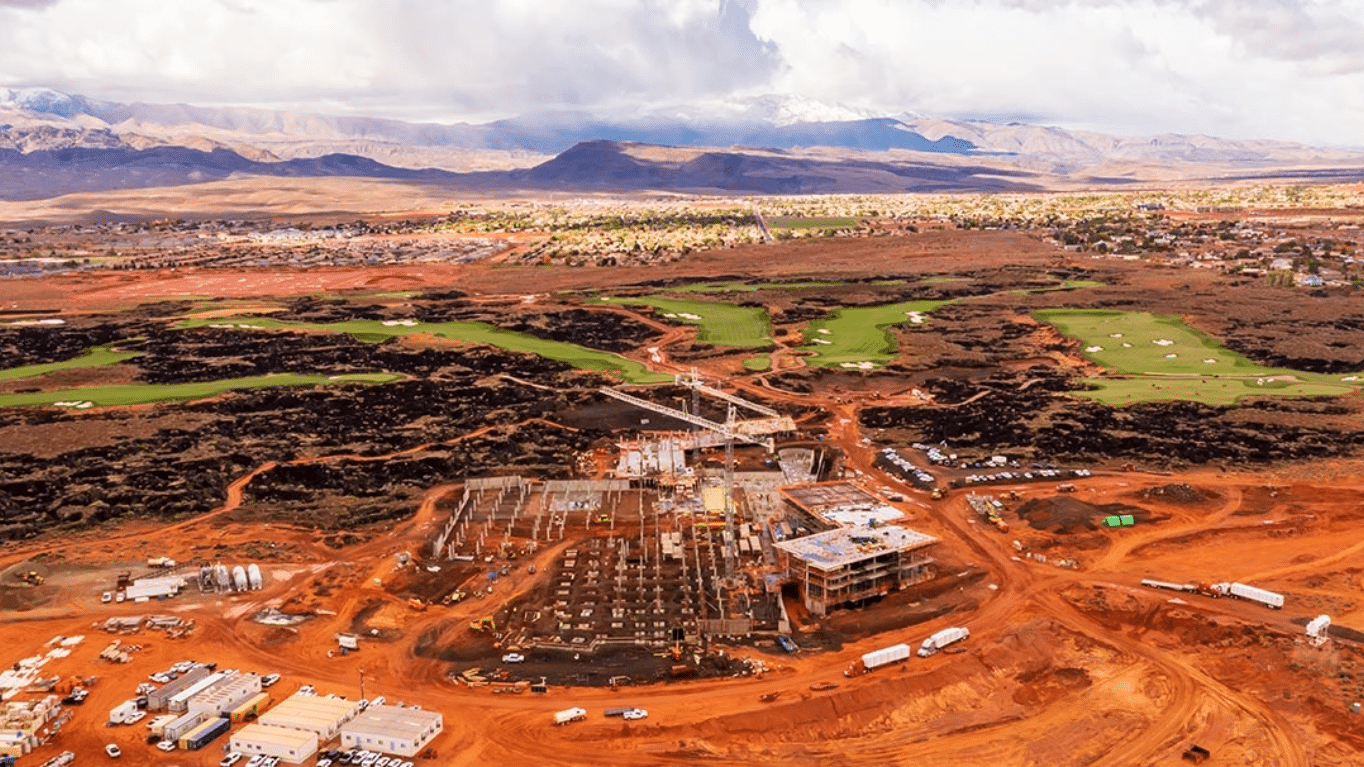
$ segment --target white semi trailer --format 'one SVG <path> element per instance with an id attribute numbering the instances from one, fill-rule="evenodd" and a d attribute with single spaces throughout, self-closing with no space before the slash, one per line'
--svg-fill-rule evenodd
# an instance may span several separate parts
<path id="1" fill-rule="evenodd" d="M 1229 585 L 1226 592 L 1233 596 L 1263 604 L 1274 609 L 1282 609 L 1284 602 L 1284 595 L 1238 582 L 1234 582 Z"/>
<path id="2" fill-rule="evenodd" d="M 882 666 L 908 659 L 911 653 L 909 645 L 903 643 L 866 653 L 856 660 L 845 670 L 844 675 L 849 678 L 861 675 Z"/>
<path id="3" fill-rule="evenodd" d="M 950 627 L 937 632 L 925 639 L 917 653 L 921 657 L 928 657 L 949 645 L 967 639 L 970 634 L 969 629 L 962 627 Z"/>
<path id="4" fill-rule="evenodd" d="M 561 726 L 572 722 L 585 720 L 587 717 L 587 713 L 586 709 L 579 707 L 575 707 L 556 712 L 554 715 L 554 723 Z"/>

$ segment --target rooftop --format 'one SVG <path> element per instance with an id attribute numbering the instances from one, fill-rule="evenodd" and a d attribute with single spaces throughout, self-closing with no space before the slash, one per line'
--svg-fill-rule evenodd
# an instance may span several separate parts
<path id="1" fill-rule="evenodd" d="M 839 528 L 797 539 L 778 542 L 775 546 L 817 569 L 830 570 L 862 560 L 897 551 L 906 551 L 924 547 L 936 542 L 935 538 L 908 528 L 895 526 Z"/>
<path id="2" fill-rule="evenodd" d="M 316 742 L 317 735 L 310 731 L 280 727 L 258 723 L 250 723 L 241 728 L 232 735 L 233 740 L 239 739 L 268 744 L 286 748 L 300 749 Z"/>
<path id="3" fill-rule="evenodd" d="M 338 723 L 353 715 L 359 705 L 357 701 L 296 693 L 265 713 L 259 716 L 259 723 L 323 731 L 329 730 Z"/>
<path id="4" fill-rule="evenodd" d="M 385 705 L 371 705 L 362 713 L 345 725 L 343 729 L 346 733 L 382 735 L 396 739 L 415 740 L 429 730 L 432 725 L 441 721 L 442 715 L 438 712 L 421 709 L 403 708 Z"/>

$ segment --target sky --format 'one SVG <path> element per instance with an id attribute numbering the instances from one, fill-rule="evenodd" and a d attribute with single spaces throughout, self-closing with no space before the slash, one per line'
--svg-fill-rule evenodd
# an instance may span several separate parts
<path id="1" fill-rule="evenodd" d="M 882 113 L 1049 124 L 1126 135 L 1205 133 L 1231 139 L 1264 138 L 1364 148 L 1364 0 L 262 0 L 0 0 L 0 87 L 48 87 L 101 100 L 259 106 L 437 121 L 482 121 L 542 110 L 577 109 L 608 113 L 785 93 Z"/>

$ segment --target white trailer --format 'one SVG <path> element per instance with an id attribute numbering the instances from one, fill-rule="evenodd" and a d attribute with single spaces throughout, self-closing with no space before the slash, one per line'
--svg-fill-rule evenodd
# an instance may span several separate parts
<path id="1" fill-rule="evenodd" d="M 136 699 L 129 699 L 110 710 L 108 721 L 118 724 L 122 724 L 135 717 L 139 710 Z"/>
<path id="2" fill-rule="evenodd" d="M 1257 602 L 1265 605 L 1274 609 L 1282 609 L 1284 602 L 1284 595 L 1237 582 L 1230 584 L 1228 591 L 1232 596 Z"/>
<path id="3" fill-rule="evenodd" d="M 888 647 L 865 653 L 845 670 L 844 675 L 848 677 L 853 677 L 886 665 L 908 659 L 912 653 L 908 644 L 902 643 Z"/>
<path id="4" fill-rule="evenodd" d="M 554 724 L 561 726 L 576 721 L 581 721 L 587 719 L 587 713 L 586 709 L 579 707 L 575 707 L 556 712 L 554 715 Z"/>
<path id="5" fill-rule="evenodd" d="M 1142 579 L 1141 584 L 1146 587 L 1158 589 L 1178 591 L 1188 593 L 1196 592 L 1198 588 L 1196 584 L 1185 584 L 1149 579 Z"/>
<path id="6" fill-rule="evenodd" d="M 970 634 L 969 629 L 962 627 L 949 627 L 933 634 L 923 642 L 917 654 L 921 657 L 929 657 L 948 645 L 967 639 Z"/>

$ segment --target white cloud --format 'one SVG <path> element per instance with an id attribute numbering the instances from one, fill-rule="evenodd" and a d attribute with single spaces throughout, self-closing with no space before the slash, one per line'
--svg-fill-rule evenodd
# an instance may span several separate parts
<path id="1" fill-rule="evenodd" d="M 1364 145 L 1364 0 L 523 0 L 0 0 L 0 86 L 45 85 L 102 99 L 256 104 L 420 118 L 503 115 L 546 109 L 675 103 L 778 91 L 889 112 L 908 110 L 940 116 L 1022 119 L 1122 133 L 1203 132 L 1235 138 L 1262 137 L 1348 145 Z"/>

